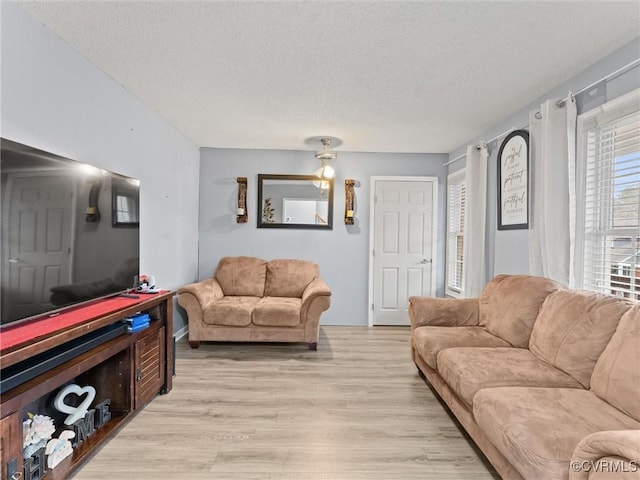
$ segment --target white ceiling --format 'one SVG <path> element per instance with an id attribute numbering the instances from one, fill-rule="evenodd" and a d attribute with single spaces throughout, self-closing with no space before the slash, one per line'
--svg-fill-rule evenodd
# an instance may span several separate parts
<path id="1" fill-rule="evenodd" d="M 327 134 L 344 140 L 340 150 L 387 152 L 449 152 L 512 114 L 640 34 L 640 2 L 430 1 L 351 1 L 274 2 L 216 1 L 62 1 L 19 2 L 23 7 L 199 146 L 208 147 L 286 149 L 316 149 L 307 139 Z"/>

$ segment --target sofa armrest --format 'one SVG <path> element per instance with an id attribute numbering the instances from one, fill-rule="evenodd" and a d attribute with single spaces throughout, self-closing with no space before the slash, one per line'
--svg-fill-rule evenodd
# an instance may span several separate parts
<path id="1" fill-rule="evenodd" d="M 304 326 L 305 334 L 305 341 L 308 343 L 317 343 L 319 332 L 319 322 L 321 314 L 330 307 L 331 295 L 331 291 L 325 282 L 317 276 L 306 288 L 302 295 L 301 314 L 301 322 Z"/>
<path id="2" fill-rule="evenodd" d="M 640 430 L 625 430 L 621 431 L 602 431 L 591 434 L 582 439 L 574 450 L 569 468 L 569 480 L 583 480 L 597 478 L 614 478 L 611 474 L 615 471 L 615 479 L 632 478 L 637 479 L 640 475 Z"/>
<path id="3" fill-rule="evenodd" d="M 224 295 L 218 281 L 212 277 L 199 282 L 189 284 L 178 289 L 178 303 L 186 310 L 189 321 L 202 321 L 203 308 L 208 305 L 223 297 Z"/>
<path id="4" fill-rule="evenodd" d="M 442 298 L 413 296 L 409 298 L 409 307 L 408 311 L 411 323 L 412 330 L 420 326 L 476 326 L 479 322 L 479 298 L 464 299 Z"/>
<path id="5" fill-rule="evenodd" d="M 302 302 L 302 310 L 305 310 L 305 306 L 306 306 L 315 298 L 321 296 L 331 296 L 331 291 L 327 284 L 320 277 L 316 277 L 306 288 L 303 293 L 301 298 Z"/>

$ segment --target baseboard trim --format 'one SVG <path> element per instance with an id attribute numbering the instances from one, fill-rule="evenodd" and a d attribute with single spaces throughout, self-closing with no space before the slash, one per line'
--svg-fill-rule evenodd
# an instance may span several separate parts
<path id="1" fill-rule="evenodd" d="M 176 332 L 175 331 L 174 337 L 175 341 L 179 341 L 182 338 L 188 334 L 188 325 L 185 325 L 185 326 Z"/>

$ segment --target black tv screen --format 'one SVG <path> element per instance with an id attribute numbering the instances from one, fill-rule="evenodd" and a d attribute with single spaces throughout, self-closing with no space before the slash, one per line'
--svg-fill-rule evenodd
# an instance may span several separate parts
<path id="1" fill-rule="evenodd" d="M 0 315 L 0 327 L 47 315 L 77 304 L 116 294 L 133 288 L 139 269 L 139 180 L 127 177 L 2 138 L 0 160 L 0 190 L 2 197 L 1 237 L 2 243 L 2 265 Z"/>

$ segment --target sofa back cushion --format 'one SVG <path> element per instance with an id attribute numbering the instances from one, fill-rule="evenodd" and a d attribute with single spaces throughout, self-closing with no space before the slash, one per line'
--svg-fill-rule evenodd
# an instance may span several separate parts
<path id="1" fill-rule="evenodd" d="M 505 340 L 515 347 L 524 348 L 528 346 L 531 332 L 541 306 L 548 295 L 560 288 L 559 284 L 547 278 L 524 275 L 498 275 L 488 282 L 481 294 L 479 304 L 479 324 L 487 329 L 490 333 Z"/>
<path id="2" fill-rule="evenodd" d="M 310 261 L 290 259 L 276 259 L 268 262 L 266 266 L 267 275 L 266 273 L 265 296 L 278 297 L 294 297 L 301 298 L 304 291 L 311 281 L 319 275 L 319 270 L 318 265 Z"/>
<path id="3" fill-rule="evenodd" d="M 637 304 L 625 313 L 621 319 L 615 332 L 596 364 L 591 379 L 591 390 L 600 398 L 640 422 L 640 304 Z"/>
<path id="4" fill-rule="evenodd" d="M 264 293 L 266 273 L 266 261 L 260 258 L 240 256 L 241 257 L 223 257 L 220 261 L 218 265 L 214 276 L 220 285 L 225 296 L 247 296 L 262 297 Z"/>
<path id="5" fill-rule="evenodd" d="M 631 306 L 631 300 L 580 290 L 560 290 L 551 294 L 544 303 L 532 332 L 529 347 L 532 353 L 540 359 L 549 363 L 571 375 L 586 388 L 589 388 L 590 380 L 595 364 L 610 340 L 622 316 Z"/>

